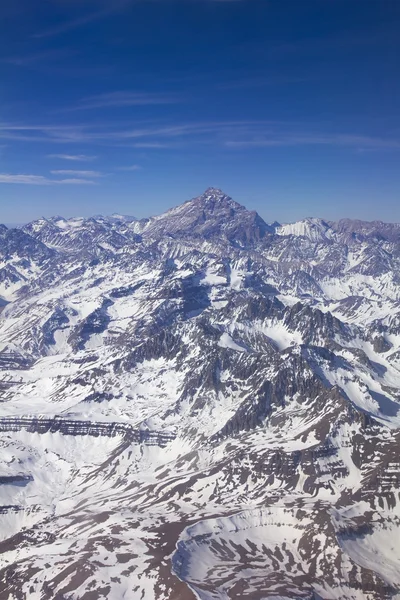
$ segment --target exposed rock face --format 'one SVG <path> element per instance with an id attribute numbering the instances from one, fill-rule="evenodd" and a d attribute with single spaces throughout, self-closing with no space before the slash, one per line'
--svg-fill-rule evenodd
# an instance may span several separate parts
<path id="1" fill-rule="evenodd" d="M 217 239 L 221 236 L 232 243 L 242 245 L 253 244 L 264 238 L 267 233 L 273 233 L 274 229 L 266 224 L 256 212 L 249 211 L 218 189 L 209 188 L 202 195 L 179 206 L 150 221 L 143 231 L 143 236 L 158 238 L 167 235 L 176 237 L 181 236 L 190 238 Z"/>
<path id="2" fill-rule="evenodd" d="M 367 222 L 359 220 L 343 219 L 335 223 L 331 223 L 332 229 L 346 240 L 350 242 L 358 240 L 385 241 L 399 243 L 400 239 L 400 224 L 396 223 L 384 223 L 380 221 Z"/>
<path id="3" fill-rule="evenodd" d="M 0 230 L 1 245 L 0 252 L 1 257 L 5 260 L 9 260 L 13 257 L 17 257 L 22 262 L 25 258 L 25 263 L 21 262 L 21 265 L 25 266 L 31 261 L 43 261 L 51 257 L 54 253 L 48 247 L 39 240 L 35 239 L 28 235 L 21 229 L 7 229 L 3 230 Z"/>
<path id="4" fill-rule="evenodd" d="M 0 271 L 0 597 L 15 600 L 39 598 L 78 600 L 128 598 L 145 600 L 242 599 L 394 600 L 400 597 L 400 284 L 399 225 L 346 220 L 333 223 L 311 217 L 290 225 L 271 224 L 212 187 L 202 195 L 157 217 L 141 220 L 117 215 L 87 219 L 42 218 L 18 231 L 0 227 L 2 265 Z"/>
<path id="5" fill-rule="evenodd" d="M 7 432 L 16 432 L 25 430 L 31 433 L 37 433 L 41 434 L 58 432 L 64 435 L 102 437 L 110 437 L 121 436 L 127 439 L 131 443 L 150 445 L 157 445 L 163 448 L 176 437 L 172 434 L 166 434 L 145 429 L 135 429 L 130 424 L 106 422 L 80 421 L 56 418 L 48 418 L 6 417 L 0 419 L 0 431 Z"/>

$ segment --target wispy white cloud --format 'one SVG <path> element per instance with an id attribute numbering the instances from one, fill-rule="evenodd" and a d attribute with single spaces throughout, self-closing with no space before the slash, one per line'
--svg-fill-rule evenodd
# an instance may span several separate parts
<path id="1" fill-rule="evenodd" d="M 227 140 L 224 145 L 231 148 L 256 148 L 280 146 L 307 146 L 313 145 L 353 147 L 357 149 L 400 149 L 400 140 L 382 138 L 370 136 L 346 134 L 309 134 L 297 135 L 285 134 L 279 135 L 273 134 L 267 137 L 258 137 L 246 139 Z"/>
<path id="2" fill-rule="evenodd" d="M 166 94 L 139 92 L 124 91 L 116 91 L 114 92 L 101 94 L 83 98 L 76 106 L 66 109 L 71 111 L 98 108 L 138 106 L 145 106 L 177 103 L 181 101 L 178 97 L 172 95 Z"/>
<path id="3" fill-rule="evenodd" d="M 88 170 L 79 170 L 67 169 L 63 169 L 61 170 L 53 170 L 52 169 L 51 174 L 56 175 L 60 175 L 77 176 L 81 178 L 96 178 L 101 177 L 104 175 L 102 173 L 98 171 Z"/>
<path id="4" fill-rule="evenodd" d="M 67 20 L 63 23 L 57 26 L 36 33 L 33 37 L 38 38 L 42 38 L 51 37 L 73 30 L 91 23 L 92 22 L 105 18 L 113 13 L 123 9 L 135 0 L 114 0 L 111 2 L 106 2 L 103 8 L 90 12 L 85 15 L 73 19 Z"/>
<path id="5" fill-rule="evenodd" d="M 95 184 L 95 182 L 87 179 L 75 178 L 70 178 L 58 180 L 45 177 L 40 175 L 22 174 L 0 174 L 0 183 L 7 184 L 42 185 L 80 185 Z"/>
<path id="6" fill-rule="evenodd" d="M 326 131 L 321 125 L 318 129 L 316 124 L 307 127 L 300 123 L 264 121 L 236 120 L 238 121 L 209 121 L 165 124 L 146 122 L 141 126 L 124 125 L 112 123 L 60 126 L 29 126 L 0 124 L 0 139 L 58 144 L 82 144 L 94 146 L 113 146 L 148 149 L 169 148 L 180 148 L 205 144 L 228 148 L 258 148 L 278 146 L 334 146 L 359 150 L 400 150 L 400 138 L 345 132 Z M 95 160 L 93 156 L 66 154 L 52 154 L 51 157 L 67 160 Z"/>
<path id="7" fill-rule="evenodd" d="M 92 156 L 80 154 L 81 155 L 59 154 L 51 154 L 47 156 L 49 157 L 47 158 L 54 158 L 62 160 L 73 161 L 79 162 L 80 161 L 84 162 L 87 161 L 92 161 L 97 159 L 97 156 Z"/>
<path id="8" fill-rule="evenodd" d="M 289 76 L 280 75 L 278 76 L 261 76 L 238 78 L 232 78 L 229 80 L 220 82 L 216 84 L 217 89 L 227 90 L 232 89 L 260 88 L 265 87 L 275 87 L 288 85 L 305 83 L 310 81 L 311 77 Z"/>
<path id="9" fill-rule="evenodd" d="M 118 170 L 123 171 L 137 171 L 142 170 L 143 167 L 139 166 L 141 165 L 134 164 L 134 165 L 122 167 L 119 167 Z"/>
<path id="10" fill-rule="evenodd" d="M 32 52 L 28 54 L 6 56 L 0 59 L 0 63 L 12 65 L 20 67 L 28 67 L 44 61 L 51 61 L 70 56 L 74 51 L 69 48 L 62 48 L 58 49 L 53 49 L 41 52 Z"/>
<path id="11" fill-rule="evenodd" d="M 103 2 L 104 6 L 98 10 L 87 13 L 87 14 L 73 19 L 67 20 L 63 23 L 57 26 L 35 33 L 32 37 L 39 38 L 44 38 L 51 37 L 71 31 L 107 17 L 115 13 L 122 11 L 134 3 L 147 2 L 161 3 L 167 0 L 114 0 L 111 2 Z M 204 3 L 208 2 L 215 3 L 232 3 L 243 2 L 247 0 L 184 0 L 188 3 L 200 2 Z"/>
<path id="12" fill-rule="evenodd" d="M 0 183 L 18 184 L 37 185 L 48 185 L 49 181 L 46 177 L 42 176 L 35 175 L 17 174 L 0 174 Z"/>
<path id="13" fill-rule="evenodd" d="M 9 123 L 0 123 L 0 139 L 29 142 L 41 142 L 45 141 L 64 142 L 80 142 L 83 138 L 85 126 L 65 125 L 24 125 Z"/>
<path id="14" fill-rule="evenodd" d="M 66 178 L 68 179 L 56 180 L 52 180 L 52 183 L 56 184 L 67 185 L 95 185 L 98 183 L 96 182 L 88 179 L 76 178 Z"/>
<path id="15" fill-rule="evenodd" d="M 170 144 L 163 142 L 165 143 L 159 142 L 135 142 L 137 143 L 129 144 L 129 147 L 141 149 L 164 149 L 169 148 L 172 146 Z"/>

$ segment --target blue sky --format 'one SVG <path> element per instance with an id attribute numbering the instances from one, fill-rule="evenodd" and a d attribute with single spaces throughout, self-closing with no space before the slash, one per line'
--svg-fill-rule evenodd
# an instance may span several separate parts
<path id="1" fill-rule="evenodd" d="M 86 215 L 118 212 L 140 216 L 155 214 L 201 193 L 207 186 L 219 187 L 269 221 L 291 221 L 310 215 L 333 219 L 351 217 L 400 221 L 400 35 L 400 2 L 396 0 L 46 0 L 15 0 L 0 5 L 0 222 L 22 222 L 44 215 Z"/>

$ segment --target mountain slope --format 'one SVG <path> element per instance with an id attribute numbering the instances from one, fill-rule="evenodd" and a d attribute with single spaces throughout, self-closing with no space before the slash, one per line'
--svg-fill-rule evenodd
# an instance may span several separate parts
<path id="1" fill-rule="evenodd" d="M 396 544 L 400 523 L 400 326 L 399 243 L 395 233 L 368 236 L 378 227 L 354 222 L 351 228 L 311 218 L 293 226 L 272 226 L 212 187 L 200 196 L 155 218 L 140 221 L 114 216 L 67 220 L 57 217 L 32 223 L 18 232 L 0 231 L 14 240 L 1 259 L 6 273 L 18 270 L 19 281 L 3 278 L 0 294 L 4 299 L 0 320 L 0 440 L 2 451 L 0 478 L 0 597 L 54 599 L 139 598 L 143 600 L 278 599 L 375 600 L 400 598 L 400 554 Z"/>

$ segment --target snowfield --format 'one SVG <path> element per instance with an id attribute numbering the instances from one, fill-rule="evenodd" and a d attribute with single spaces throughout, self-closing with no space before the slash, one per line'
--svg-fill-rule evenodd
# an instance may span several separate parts
<path id="1" fill-rule="evenodd" d="M 0 598 L 11 600 L 194 600 L 399 600 L 400 596 L 400 232 L 398 225 L 344 221 L 334 223 L 309 218 L 294 224 L 270 225 L 214 188 L 160 216 L 142 220 L 121 216 L 67 219 L 41 219 L 19 230 L 0 229 Z"/>

